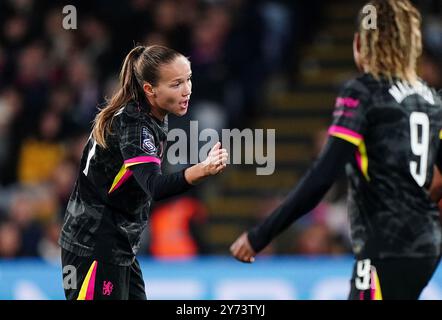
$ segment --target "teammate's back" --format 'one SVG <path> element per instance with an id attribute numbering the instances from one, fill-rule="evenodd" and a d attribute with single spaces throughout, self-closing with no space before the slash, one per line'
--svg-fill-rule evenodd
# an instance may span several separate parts
<path id="1" fill-rule="evenodd" d="M 354 158 L 347 167 L 350 186 L 350 204 L 349 208 L 354 254 L 363 257 L 418 257 L 439 254 L 440 231 L 437 208 L 430 199 L 428 189 L 431 183 L 439 146 L 439 133 L 442 127 L 442 104 L 435 91 L 420 80 L 413 85 L 399 80 L 375 79 L 371 74 L 364 74 L 346 85 L 337 99 L 334 122 L 329 130 L 330 134 L 353 143 L 359 147 Z"/>

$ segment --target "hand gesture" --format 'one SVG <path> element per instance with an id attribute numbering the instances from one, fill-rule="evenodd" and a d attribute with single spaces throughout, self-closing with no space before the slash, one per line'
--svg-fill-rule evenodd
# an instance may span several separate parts
<path id="1" fill-rule="evenodd" d="M 221 143 L 217 142 L 212 148 L 209 153 L 208 156 L 205 161 L 202 162 L 202 164 L 206 173 L 206 175 L 215 175 L 223 171 L 227 164 L 226 164 L 228 156 L 226 149 L 221 149 Z"/>
<path id="2" fill-rule="evenodd" d="M 247 233 L 244 233 L 231 245 L 230 250 L 232 255 L 237 259 L 242 262 L 250 263 L 254 262 L 255 258 L 254 258 L 256 254 L 251 245 L 248 239 Z"/>

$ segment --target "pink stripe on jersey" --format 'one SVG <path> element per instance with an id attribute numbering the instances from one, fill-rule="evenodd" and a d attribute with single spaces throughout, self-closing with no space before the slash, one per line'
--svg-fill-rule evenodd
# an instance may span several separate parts
<path id="1" fill-rule="evenodd" d="M 359 151 L 360 150 L 356 151 L 356 155 L 355 153 L 357 164 L 358 166 L 361 171 L 362 172 L 363 172 L 362 163 L 361 155 Z"/>
<path id="2" fill-rule="evenodd" d="M 97 263 L 98 262 L 94 261 L 95 264 L 92 271 L 88 284 L 85 300 L 93 300 L 94 298 L 95 281 L 96 275 Z"/>
<path id="3" fill-rule="evenodd" d="M 372 270 L 370 274 L 371 287 L 370 292 L 370 300 L 376 300 L 376 284 L 374 275 L 374 271 Z"/>
<path id="4" fill-rule="evenodd" d="M 345 106 L 351 108 L 355 108 L 359 105 L 360 101 L 358 99 L 354 99 L 349 97 L 344 98 L 340 97 L 339 96 L 336 100 L 335 108 L 336 107 L 341 106 Z"/>
<path id="5" fill-rule="evenodd" d="M 161 164 L 161 160 L 155 157 L 151 156 L 140 156 L 138 157 L 132 158 L 124 161 L 124 164 L 144 163 L 149 163 L 151 162 L 156 163 L 159 165 Z"/>
<path id="6" fill-rule="evenodd" d="M 335 125 L 329 127 L 328 133 L 331 134 L 338 133 L 350 136 L 357 139 L 361 139 L 363 138 L 362 135 L 358 134 L 358 133 L 344 127 L 343 127 Z"/>

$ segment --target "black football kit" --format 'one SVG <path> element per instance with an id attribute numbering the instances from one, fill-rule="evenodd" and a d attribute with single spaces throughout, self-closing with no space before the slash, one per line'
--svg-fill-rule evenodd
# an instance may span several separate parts
<path id="1" fill-rule="evenodd" d="M 167 140 L 167 117 L 161 121 L 150 115 L 147 103 L 138 103 L 133 101 L 121 107 L 112 120 L 111 131 L 106 137 L 107 148 L 100 147 L 91 135 L 82 156 L 79 174 L 68 204 L 59 241 L 62 248 L 62 265 L 72 265 L 77 268 L 77 284 L 75 289 L 64 287 L 67 299 L 145 299 L 144 284 L 136 255 L 139 249 L 141 234 L 147 223 L 152 201 L 158 200 L 184 192 L 191 187 L 184 178 L 184 170 L 168 175 L 161 174 L 161 165 Z"/>

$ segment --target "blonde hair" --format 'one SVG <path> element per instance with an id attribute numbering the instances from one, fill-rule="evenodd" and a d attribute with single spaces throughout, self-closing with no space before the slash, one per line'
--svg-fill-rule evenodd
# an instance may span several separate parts
<path id="1" fill-rule="evenodd" d="M 419 12 L 412 4 L 409 0 L 373 0 L 366 4 L 376 7 L 376 29 L 364 28 L 362 21 L 364 16 L 362 10 L 359 14 L 359 30 L 361 46 L 360 54 L 369 72 L 378 80 L 382 74 L 391 81 L 395 77 L 413 83 L 417 82 L 417 74 L 416 70 L 418 57 L 422 54 L 421 17 Z"/>
<path id="2" fill-rule="evenodd" d="M 106 103 L 106 105 L 96 116 L 93 124 L 92 135 L 99 146 L 107 148 L 105 137 L 111 133 L 112 120 L 119 109 L 132 100 L 139 102 L 146 97 L 142 88 L 143 83 L 146 82 L 154 86 L 158 83 L 160 72 L 160 66 L 171 62 L 181 54 L 172 49 L 162 46 L 155 45 L 147 47 L 139 46 L 132 49 L 125 58 L 120 73 L 120 87 L 116 93 Z"/>

